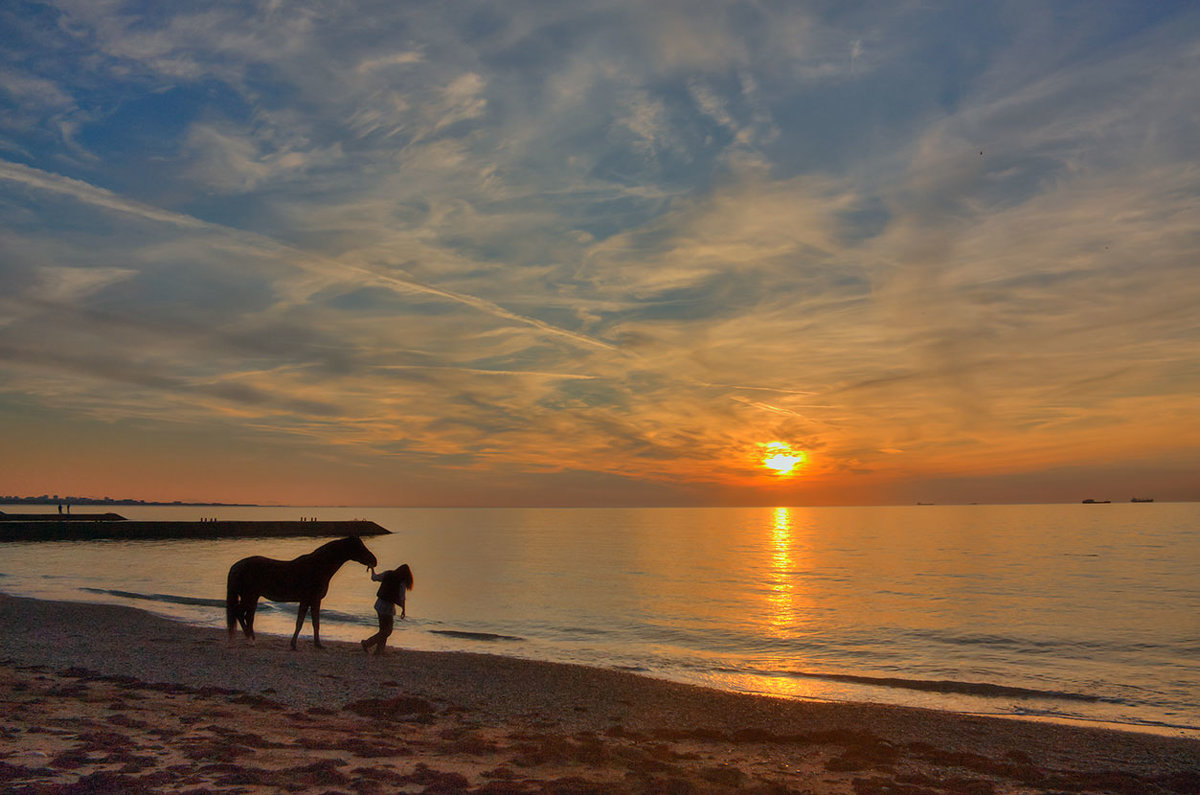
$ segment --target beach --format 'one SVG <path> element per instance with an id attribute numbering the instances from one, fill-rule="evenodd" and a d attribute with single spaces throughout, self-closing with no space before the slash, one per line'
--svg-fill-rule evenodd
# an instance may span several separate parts
<path id="1" fill-rule="evenodd" d="M 1200 793 L 1200 740 L 877 705 L 811 702 L 727 693 L 618 671 L 461 652 L 417 652 L 394 648 L 385 657 L 367 657 L 355 643 L 328 642 L 318 651 L 306 634 L 295 653 L 279 635 L 229 642 L 224 630 L 193 627 L 126 607 L 0 597 L 0 692 L 4 716 L 0 787 L 9 792 L 613 792 L 986 793 L 1049 792 Z"/>

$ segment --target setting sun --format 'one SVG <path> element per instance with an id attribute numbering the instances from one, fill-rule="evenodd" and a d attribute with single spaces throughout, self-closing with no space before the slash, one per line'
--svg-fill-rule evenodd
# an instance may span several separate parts
<path id="1" fill-rule="evenodd" d="M 777 441 L 759 445 L 766 450 L 761 462 L 763 466 L 774 471 L 781 476 L 791 475 L 796 467 L 804 463 L 806 459 L 804 452 L 794 450 L 786 443 Z"/>

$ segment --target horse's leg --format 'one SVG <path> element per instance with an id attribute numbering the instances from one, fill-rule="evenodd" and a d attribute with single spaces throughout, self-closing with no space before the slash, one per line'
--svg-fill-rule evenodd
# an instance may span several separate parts
<path id="1" fill-rule="evenodd" d="M 294 633 L 290 644 L 292 650 L 296 650 L 297 638 L 300 632 L 306 616 L 309 606 L 307 602 L 301 601 L 299 604 L 296 624 Z"/>
<path id="2" fill-rule="evenodd" d="M 226 610 L 228 638 L 231 643 L 234 639 L 239 620 L 238 619 L 240 598 L 234 585 L 230 582 L 227 586 Z"/>
<path id="3" fill-rule="evenodd" d="M 254 629 L 254 620 L 259 597 L 255 595 L 251 598 L 247 598 L 242 615 L 243 628 L 246 635 L 249 639 L 254 640 L 255 636 Z"/>
<path id="4" fill-rule="evenodd" d="M 312 605 L 312 621 L 314 632 L 314 644 L 317 649 L 322 649 L 323 647 L 319 638 L 319 620 L 320 600 L 315 600 Z"/>

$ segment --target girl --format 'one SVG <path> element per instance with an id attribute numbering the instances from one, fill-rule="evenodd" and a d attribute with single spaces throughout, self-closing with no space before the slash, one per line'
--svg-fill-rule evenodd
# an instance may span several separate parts
<path id="1" fill-rule="evenodd" d="M 398 604 L 401 611 L 400 618 L 404 619 L 406 615 L 405 601 L 407 591 L 411 591 L 414 583 L 412 572 L 407 563 L 395 569 L 376 574 L 374 568 L 370 569 L 372 581 L 380 582 L 375 605 L 379 623 L 379 631 L 374 635 L 360 642 L 364 651 L 369 654 L 372 646 L 376 647 L 376 655 L 383 655 L 387 639 L 393 631 L 395 608 Z"/>

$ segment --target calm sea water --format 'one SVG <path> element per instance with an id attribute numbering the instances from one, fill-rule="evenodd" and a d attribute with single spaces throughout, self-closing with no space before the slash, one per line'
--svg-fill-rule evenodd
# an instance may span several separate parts
<path id="1" fill-rule="evenodd" d="M 394 532 L 367 542 L 385 568 L 408 562 L 416 574 L 407 621 L 398 624 L 394 645 L 429 650 L 459 649 L 623 669 L 730 690 L 808 698 L 883 702 L 989 714 L 1103 722 L 1164 733 L 1200 736 L 1200 503 L 1154 504 L 733 509 L 583 509 L 119 508 L 129 518 L 193 519 L 368 518 Z M 253 553 L 288 559 L 319 546 L 319 538 L 0 544 L 0 589 L 12 594 L 132 605 L 206 626 L 223 626 L 224 578 L 233 561 Z M 350 562 L 335 577 L 322 613 L 322 635 L 354 641 L 372 632 L 374 589 L 364 568 Z M 257 617 L 260 631 L 291 635 L 295 605 L 263 606 Z"/>

